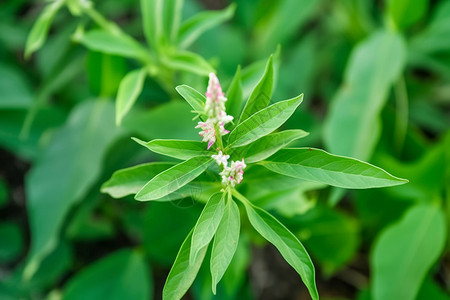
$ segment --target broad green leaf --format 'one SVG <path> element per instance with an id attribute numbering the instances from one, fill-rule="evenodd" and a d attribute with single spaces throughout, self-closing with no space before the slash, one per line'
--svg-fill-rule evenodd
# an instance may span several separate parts
<path id="1" fill-rule="evenodd" d="M 192 264 L 195 260 L 199 251 L 209 244 L 213 237 L 221 220 L 224 213 L 225 208 L 224 193 L 220 192 L 213 195 L 211 197 L 206 204 L 194 228 L 192 236 L 192 240 L 190 252 L 190 263 Z"/>
<path id="2" fill-rule="evenodd" d="M 283 257 L 297 272 L 306 286 L 313 300 L 319 299 L 319 297 L 315 281 L 315 271 L 314 266 L 306 250 L 298 239 L 282 224 L 275 218 L 263 209 L 253 206 L 248 201 L 243 201 L 249 220 L 252 225 L 261 235 L 278 249 Z"/>
<path id="3" fill-rule="evenodd" d="M 161 40 L 163 33 L 163 0 L 140 0 L 142 16 L 142 21 L 144 33 L 148 44 L 156 50 L 160 48 L 161 44 Z"/>
<path id="4" fill-rule="evenodd" d="M 0 241 L 1 239 L 0 247 L 0 263 L 7 263 L 12 260 L 17 259 L 23 250 L 24 246 L 23 235 L 21 231 L 19 226 L 13 223 L 9 222 L 2 222 L 0 225 Z"/>
<path id="5" fill-rule="evenodd" d="M 351 189 L 360 189 L 391 186 L 403 184 L 409 181 L 393 176 L 382 169 L 365 162 L 356 159 L 340 156 L 336 156 L 319 149 L 309 148 L 298 148 L 294 149 L 282 149 L 265 161 L 259 163 L 273 172 L 306 180 L 316 181 L 334 186 Z"/>
<path id="6" fill-rule="evenodd" d="M 173 192 L 184 186 L 204 172 L 212 162 L 212 158 L 203 156 L 199 157 L 195 157 L 174 166 L 164 171 L 153 178 L 136 194 L 135 199 L 141 201 L 155 200 Z"/>
<path id="7" fill-rule="evenodd" d="M 142 254 L 137 251 L 132 251 L 124 248 L 97 261 L 83 269 L 68 281 L 64 289 L 63 296 L 63 300 L 72 300 L 83 299 L 87 300 L 102 299 L 127 299 L 146 300 L 152 298 L 153 289 L 147 264 Z"/>
<path id="8" fill-rule="evenodd" d="M 182 298 L 192 284 L 200 268 L 206 253 L 207 246 L 200 250 L 194 262 L 190 263 L 190 252 L 192 237 L 192 230 L 183 243 L 173 264 L 163 289 L 163 300 L 177 300 Z"/>
<path id="9" fill-rule="evenodd" d="M 385 299 L 398 299 L 411 300 L 415 298 L 424 279 L 427 273 L 439 257 L 444 249 L 447 231 L 446 226 L 445 217 L 442 211 L 439 207 L 430 205 L 416 205 L 408 210 L 404 217 L 397 223 L 386 229 L 375 243 L 371 259 L 371 264 L 373 269 L 372 295 L 374 300 Z"/>
<path id="10" fill-rule="evenodd" d="M 163 21 L 164 27 L 164 33 L 166 40 L 172 44 L 176 44 L 180 25 L 183 4 L 184 0 L 164 0 L 164 17 Z"/>
<path id="11" fill-rule="evenodd" d="M 104 101 L 84 101 L 72 111 L 66 124 L 59 132 L 55 133 L 48 145 L 43 151 L 26 178 L 27 205 L 30 222 L 32 241 L 31 250 L 25 276 L 29 278 L 37 269 L 41 260 L 56 246 L 59 232 L 67 214 L 72 206 L 83 197 L 100 175 L 103 158 L 109 146 L 122 133 L 114 126 L 114 108 L 111 102 Z"/>
<path id="12" fill-rule="evenodd" d="M 271 99 L 274 82 L 273 60 L 273 56 L 271 55 L 268 61 L 263 75 L 252 92 L 241 114 L 238 124 L 243 121 L 247 119 L 252 115 L 257 112 L 267 107 Z"/>
<path id="13" fill-rule="evenodd" d="M 140 140 L 136 138 L 131 138 L 135 141 L 141 145 L 156 153 L 172 157 L 183 160 L 187 160 L 199 156 L 210 156 L 217 153 L 206 150 L 205 144 L 201 142 L 197 141 L 177 140 L 166 140 L 158 139 L 147 142 Z"/>
<path id="14" fill-rule="evenodd" d="M 282 125 L 294 112 L 303 100 L 303 94 L 291 99 L 278 102 L 257 112 L 237 126 L 230 134 L 228 142 L 233 147 L 237 147 L 246 145 L 272 132 Z"/>
<path id="15" fill-rule="evenodd" d="M 239 65 L 233 78 L 228 89 L 226 94 L 227 100 L 225 104 L 227 114 L 233 116 L 236 121 L 238 117 L 242 108 L 243 100 L 243 91 L 241 79 L 241 69 L 240 65 Z"/>
<path id="16" fill-rule="evenodd" d="M 450 33 L 450 2 L 446 1 L 442 1 L 435 7 L 432 18 L 428 26 L 421 32 L 414 36 L 411 40 L 411 51 L 417 51 L 429 54 L 444 51 L 448 51 L 450 48 L 449 42 L 448 44 L 447 39 Z"/>
<path id="17" fill-rule="evenodd" d="M 19 68 L 15 68 L 4 63 L 0 63 L 0 78 L 3 78 L 0 82 L 0 94 L 2 95 L 0 99 L 0 109 L 14 109 L 27 108 L 32 104 L 33 100 L 33 94 L 31 88 L 31 86 L 25 73 L 20 70 Z"/>
<path id="18" fill-rule="evenodd" d="M 116 124 L 120 125 L 123 118 L 128 112 L 132 107 L 137 99 L 142 90 L 144 82 L 146 75 L 146 68 L 142 68 L 137 70 L 132 71 L 125 76 L 120 83 L 117 95 L 116 104 Z"/>
<path id="19" fill-rule="evenodd" d="M 140 60 L 146 63 L 150 62 L 150 57 L 145 48 L 130 36 L 120 33 L 115 34 L 99 29 L 95 29 L 88 32 L 76 35 L 76 40 L 92 50 L 101 52 Z"/>
<path id="20" fill-rule="evenodd" d="M 133 132 L 149 140 L 162 137 L 174 139 L 179 139 L 198 140 L 199 136 L 198 129 L 195 128 L 196 124 L 192 117 L 193 117 L 188 104 L 182 101 L 169 101 L 149 110 L 134 110 L 130 111 L 129 116 L 123 120 L 123 126 Z"/>
<path id="21" fill-rule="evenodd" d="M 325 122 L 324 137 L 328 150 L 336 154 L 349 156 L 364 160 L 369 160 L 380 134 L 380 124 L 379 115 L 385 103 L 390 89 L 401 73 L 405 64 L 406 52 L 404 42 L 400 35 L 392 32 L 379 31 L 374 33 L 361 43 L 353 50 L 346 68 L 344 81 L 332 102 L 329 114 Z"/>
<path id="22" fill-rule="evenodd" d="M 214 294 L 216 294 L 216 288 L 217 284 L 222 278 L 231 262 L 238 245 L 240 229 L 240 213 L 237 204 L 231 200 L 228 203 L 225 209 L 224 214 L 220 222 L 215 235 L 212 249 L 210 265 L 212 280 L 212 289 Z"/>
<path id="23" fill-rule="evenodd" d="M 295 140 L 299 139 L 308 135 L 308 133 L 302 130 L 287 130 L 279 132 L 270 134 L 259 139 L 249 145 L 240 148 L 236 148 L 233 154 L 244 158 L 246 163 L 252 163 L 257 162 L 263 160 L 272 155 L 282 148 L 286 147 L 288 145 Z"/>
<path id="24" fill-rule="evenodd" d="M 194 113 L 200 114 L 200 118 L 204 121 L 207 119 L 202 115 L 204 112 L 204 107 L 206 100 L 205 96 L 200 93 L 193 88 L 187 85 L 181 85 L 176 87 L 177 92 L 186 100 L 193 109 Z"/>
<path id="25" fill-rule="evenodd" d="M 428 9 L 429 4 L 429 0 L 386 0 L 388 12 L 392 19 L 399 28 L 405 28 L 415 23 L 424 17 Z"/>
<path id="26" fill-rule="evenodd" d="M 172 69 L 190 72 L 199 75 L 206 76 L 210 73 L 215 71 L 213 67 L 202 57 L 192 52 L 185 51 L 181 51 L 162 58 L 162 62 L 167 66 Z"/>
<path id="27" fill-rule="evenodd" d="M 201 34 L 210 29 L 232 18 L 236 9 L 236 5 L 233 3 L 225 9 L 218 11 L 211 11 L 201 12 L 197 14 L 191 18 L 187 20 L 181 25 L 178 38 L 179 40 L 180 48 L 184 49 L 189 47 Z"/>
<path id="28" fill-rule="evenodd" d="M 39 17 L 33 26 L 29 35 L 26 42 L 25 51 L 25 56 L 27 59 L 30 55 L 41 47 L 45 41 L 51 24 L 56 14 L 59 10 L 64 4 L 64 0 L 58 0 L 48 4 L 41 13 Z"/>
<path id="29" fill-rule="evenodd" d="M 316 12 L 322 7 L 323 1 L 297 0 L 279 0 L 281 1 L 260 2 L 260 6 L 258 12 L 263 11 L 267 12 L 254 27 L 254 32 L 256 40 L 256 48 L 259 52 L 260 55 L 266 55 L 275 48 L 278 44 L 286 42 L 290 38 L 295 37 L 297 32 L 302 28 L 302 26 L 315 16 Z M 256 10 L 254 7 L 252 10 Z"/>
<path id="30" fill-rule="evenodd" d="M 114 198 L 121 198 L 131 194 L 136 194 L 149 180 L 165 170 L 166 170 L 174 165 L 172 163 L 152 162 L 123 169 L 116 171 L 109 180 L 102 185 L 101 191 L 110 195 Z"/>

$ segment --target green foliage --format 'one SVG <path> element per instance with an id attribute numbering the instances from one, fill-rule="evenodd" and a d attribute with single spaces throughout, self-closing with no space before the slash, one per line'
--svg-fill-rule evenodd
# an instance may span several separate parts
<path id="1" fill-rule="evenodd" d="M 406 0 L 367 1 L 243 0 L 229 2 L 188 0 L 93 1 L 61 0 L 38 2 L 6 1 L 0 10 L 0 249 L 1 270 L 0 299 L 182 299 L 289 299 L 309 292 L 311 298 L 368 299 L 447 299 L 445 269 L 448 246 L 450 159 L 449 83 L 450 73 L 450 5 L 448 1 Z M 227 116 L 211 113 L 212 93 L 205 93 L 209 73 L 217 73 L 228 101 L 216 97 Z M 315 269 L 321 280 L 316 287 Z"/>
<path id="2" fill-rule="evenodd" d="M 72 278 L 67 283 L 64 289 L 63 299 L 96 299 L 103 297 L 110 299 L 122 299 L 130 297 L 134 299 L 151 299 L 152 288 L 148 269 L 145 264 L 142 254 L 126 249 L 122 249 L 94 263 Z"/>
<path id="3" fill-rule="evenodd" d="M 406 299 L 415 299 L 421 284 L 426 274 L 441 253 L 444 247 L 447 234 L 446 229 L 444 215 L 438 207 L 429 205 L 419 205 L 410 208 L 400 222 L 389 227 L 380 237 L 375 245 L 373 257 L 371 262 L 375 272 L 373 280 L 373 289 L 372 294 L 374 299 L 384 299 L 387 297 L 392 297 Z M 420 256 L 416 255 L 420 252 Z"/>

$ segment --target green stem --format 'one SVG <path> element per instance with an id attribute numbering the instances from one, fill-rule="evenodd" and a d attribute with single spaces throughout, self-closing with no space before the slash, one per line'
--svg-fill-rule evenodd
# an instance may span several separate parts
<path id="1" fill-rule="evenodd" d="M 241 194 L 235 189 L 233 189 L 232 192 L 233 195 L 240 201 L 245 205 L 246 204 L 251 204 L 251 203 L 246 197 Z"/>
<path id="2" fill-rule="evenodd" d="M 395 84 L 394 91 L 395 91 L 396 107 L 395 135 L 395 146 L 399 154 L 403 147 L 406 135 L 408 123 L 408 97 L 404 78 L 402 75 Z"/>
<path id="3" fill-rule="evenodd" d="M 218 144 L 219 148 L 219 150 L 224 150 L 224 148 L 221 135 L 220 136 L 220 131 L 216 123 L 214 126 L 214 127 L 216 135 L 218 138 L 216 140 Z M 224 154 L 226 154 L 225 152 Z"/>
<path id="4" fill-rule="evenodd" d="M 84 8 L 84 12 L 98 25 L 103 29 L 113 34 L 122 34 L 122 32 L 120 28 L 115 24 L 109 21 L 105 18 L 97 11 L 91 6 Z"/>

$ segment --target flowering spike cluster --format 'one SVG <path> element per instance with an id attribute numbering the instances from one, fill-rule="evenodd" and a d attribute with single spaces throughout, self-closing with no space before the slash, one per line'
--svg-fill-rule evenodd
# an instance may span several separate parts
<path id="1" fill-rule="evenodd" d="M 204 142 L 208 142 L 208 150 L 216 141 L 216 133 L 220 137 L 230 132 L 224 128 L 225 125 L 233 120 L 233 117 L 226 114 L 225 107 L 225 102 L 227 100 L 223 92 L 218 79 L 214 73 L 210 73 L 208 87 L 206 93 L 206 101 L 204 110 L 204 114 L 209 118 L 204 122 L 198 122 L 196 128 L 200 128 L 202 130 L 198 133 L 203 139 Z M 223 151 L 219 149 L 218 155 L 212 155 L 212 158 L 215 159 L 218 165 L 223 167 L 222 171 L 218 174 L 222 176 L 222 184 L 225 186 L 235 187 L 235 185 L 241 183 L 246 165 L 243 158 L 241 161 L 232 161 L 229 167 L 228 164 L 228 159 L 231 157 L 221 152 Z"/>
<path id="2" fill-rule="evenodd" d="M 226 114 L 225 107 L 225 102 L 227 99 L 223 92 L 218 79 L 214 73 L 209 73 L 209 81 L 206 93 L 206 101 L 204 110 L 204 114 L 209 118 L 204 122 L 198 122 L 196 128 L 200 128 L 202 130 L 198 133 L 203 139 L 204 142 L 208 142 L 208 150 L 216 141 L 216 134 L 222 136 L 230 132 L 224 128 L 225 125 L 233 120 L 233 117 Z M 218 133 L 216 133 L 216 128 L 218 129 Z"/>
<path id="3" fill-rule="evenodd" d="M 233 188 L 237 184 L 241 183 L 246 165 L 243 158 L 241 161 L 232 161 L 230 166 L 228 168 L 228 163 L 229 155 L 224 155 L 220 150 L 217 155 L 212 155 L 212 158 L 215 159 L 218 165 L 223 165 L 223 170 L 219 174 L 222 178 L 222 184 L 226 186 L 231 185 Z"/>

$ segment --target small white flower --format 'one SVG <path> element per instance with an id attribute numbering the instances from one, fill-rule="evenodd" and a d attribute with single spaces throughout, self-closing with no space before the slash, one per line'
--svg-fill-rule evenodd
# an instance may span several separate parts
<path id="1" fill-rule="evenodd" d="M 244 171 L 242 170 L 246 168 L 246 165 L 243 158 L 242 161 L 232 161 L 230 167 L 226 166 L 225 167 L 221 173 L 218 174 L 222 176 L 222 184 L 226 186 L 230 184 L 234 188 L 236 184 L 240 184 L 242 182 L 243 178 Z"/>
<path id="2" fill-rule="evenodd" d="M 227 155 L 223 155 L 222 151 L 219 151 L 217 155 L 212 155 L 212 158 L 216 160 L 217 164 L 220 166 L 222 163 L 225 168 L 227 166 L 229 157 L 231 156 Z"/>

